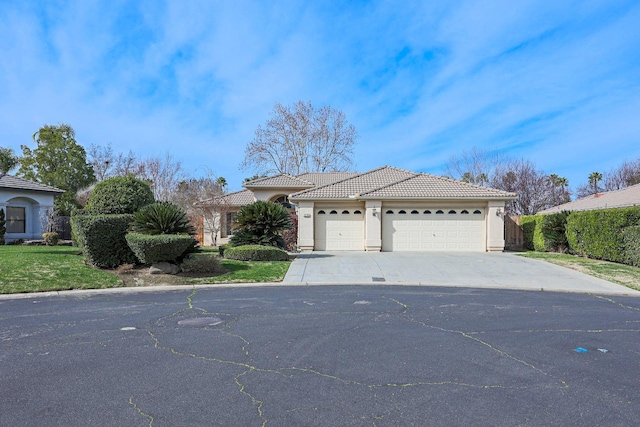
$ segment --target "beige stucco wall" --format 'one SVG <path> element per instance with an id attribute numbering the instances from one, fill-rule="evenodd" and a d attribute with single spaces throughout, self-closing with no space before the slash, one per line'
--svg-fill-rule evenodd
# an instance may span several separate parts
<path id="1" fill-rule="evenodd" d="M 302 251 L 312 251 L 314 248 L 314 202 L 308 202 L 299 202 L 296 207 L 296 211 L 298 216 L 298 249 Z"/>
<path id="2" fill-rule="evenodd" d="M 382 213 L 382 201 L 366 201 L 365 208 L 366 212 L 365 217 L 365 251 L 381 251 L 382 247 L 382 238 L 381 233 L 382 227 L 381 223 Z"/>
<path id="3" fill-rule="evenodd" d="M 505 201 L 488 201 L 487 216 L 486 220 L 487 224 L 487 251 L 491 252 L 500 251 L 504 251 L 505 244 L 504 233 L 504 221 Z"/>

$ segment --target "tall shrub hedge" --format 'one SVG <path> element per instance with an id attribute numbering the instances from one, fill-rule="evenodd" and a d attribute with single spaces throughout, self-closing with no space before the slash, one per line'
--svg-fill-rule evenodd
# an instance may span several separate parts
<path id="1" fill-rule="evenodd" d="M 130 175 L 122 177 L 113 177 L 100 182 L 93 189 L 84 210 L 89 213 L 98 215 L 111 214 L 133 214 L 141 208 L 154 202 L 154 196 L 149 184 Z"/>
<path id="2" fill-rule="evenodd" d="M 636 226 L 625 227 L 622 231 L 623 255 L 623 262 L 633 266 L 640 267 L 640 225 Z"/>
<path id="3" fill-rule="evenodd" d="M 623 231 L 626 227 L 640 225 L 640 207 L 622 208 L 573 212 L 567 217 L 567 237 L 570 251 L 579 255 L 597 259 L 601 259 L 616 262 L 625 262 L 624 254 Z"/>
<path id="4" fill-rule="evenodd" d="M 71 218 L 71 225 L 74 242 L 82 251 L 87 263 L 102 268 L 113 268 L 123 264 L 131 264 L 137 262 L 136 256 L 129 247 L 125 239 L 126 232 L 133 220 L 133 215 L 121 214 L 123 215 L 76 215 Z"/>
<path id="5" fill-rule="evenodd" d="M 542 251 L 547 251 L 542 232 L 542 225 L 543 215 L 529 215 L 527 216 L 522 216 L 520 220 L 520 225 L 523 231 L 524 239 L 524 247 L 529 250 Z"/>

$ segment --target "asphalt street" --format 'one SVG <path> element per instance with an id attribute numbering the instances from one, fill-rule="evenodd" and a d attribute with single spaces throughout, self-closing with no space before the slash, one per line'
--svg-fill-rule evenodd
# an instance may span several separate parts
<path id="1" fill-rule="evenodd" d="M 0 426 L 391 426 L 636 425 L 640 419 L 640 298 L 537 291 L 396 286 L 342 286 L 214 288 L 156 292 L 63 293 L 59 296 L 0 300 Z"/>

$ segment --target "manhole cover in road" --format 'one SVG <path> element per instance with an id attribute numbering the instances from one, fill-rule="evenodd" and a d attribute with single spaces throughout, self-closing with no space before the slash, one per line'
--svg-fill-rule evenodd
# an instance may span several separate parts
<path id="1" fill-rule="evenodd" d="M 190 326 L 194 327 L 205 326 L 215 326 L 224 323 L 222 319 L 215 317 L 198 317 L 194 318 L 190 318 L 181 320 L 177 323 L 182 326 Z"/>

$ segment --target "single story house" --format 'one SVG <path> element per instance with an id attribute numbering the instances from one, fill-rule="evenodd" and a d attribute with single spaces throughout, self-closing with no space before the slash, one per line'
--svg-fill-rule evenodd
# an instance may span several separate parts
<path id="1" fill-rule="evenodd" d="M 5 211 L 6 229 L 5 240 L 9 242 L 19 239 L 29 240 L 42 238 L 43 226 L 46 222 L 47 212 L 54 207 L 54 198 L 65 192 L 57 188 L 41 184 L 6 174 L 1 174 L 0 179 L 0 209 Z"/>
<path id="2" fill-rule="evenodd" d="M 362 173 L 307 173 L 294 176 L 285 174 L 257 179 L 244 183 L 245 190 L 226 195 L 228 203 L 220 234 L 222 241 L 232 232 L 233 217 L 242 205 L 258 200 L 277 202 L 294 209 L 298 216 L 298 249 L 304 251 L 344 250 L 363 251 L 504 251 L 504 218 L 505 203 L 517 196 L 513 193 L 483 187 L 429 174 L 412 172 L 388 166 Z"/>
<path id="3" fill-rule="evenodd" d="M 598 193 L 585 197 L 560 205 L 540 211 L 539 214 L 545 214 L 556 213 L 564 211 L 582 211 L 602 209 L 627 207 L 636 206 L 640 206 L 640 183 L 632 186 L 618 190 Z"/>

